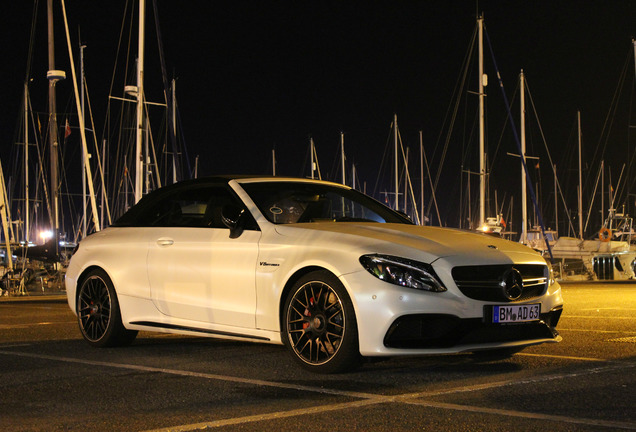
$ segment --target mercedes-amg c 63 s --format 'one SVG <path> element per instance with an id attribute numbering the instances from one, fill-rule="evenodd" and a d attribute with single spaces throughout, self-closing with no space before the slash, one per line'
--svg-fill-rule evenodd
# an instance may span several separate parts
<path id="1" fill-rule="evenodd" d="M 466 352 L 489 352 L 507 356 L 530 345 L 562 340 L 555 328 L 562 312 L 563 302 L 560 285 L 552 279 L 549 265 L 539 254 L 524 245 L 483 234 L 451 229 L 414 225 L 407 217 L 348 187 L 329 182 L 275 177 L 218 177 L 181 182 L 149 193 L 111 226 L 84 239 L 71 259 L 66 276 L 67 297 L 85 341 L 97 347 L 130 344 L 139 330 L 165 332 L 283 344 L 303 367 L 316 372 L 339 372 L 356 367 L 364 358 Z"/>

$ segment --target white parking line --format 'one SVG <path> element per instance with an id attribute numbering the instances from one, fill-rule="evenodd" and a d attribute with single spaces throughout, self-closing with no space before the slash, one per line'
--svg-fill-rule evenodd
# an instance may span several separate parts
<path id="1" fill-rule="evenodd" d="M 525 379 L 515 379 L 465 386 L 449 389 L 418 392 L 389 396 L 291 384 L 205 373 L 128 364 L 114 363 L 23 352 L 0 350 L 0 354 L 22 357 L 42 359 L 71 363 L 177 375 L 202 378 L 260 386 L 273 387 L 358 398 L 363 400 L 350 402 L 317 406 L 294 410 L 277 412 L 259 415 L 231 418 L 209 422 L 174 426 L 155 430 L 151 432 L 186 431 L 271 420 L 338 410 L 343 410 L 383 403 L 402 403 L 415 404 L 432 408 L 508 416 L 595 426 L 610 427 L 631 430 L 636 430 L 636 423 L 618 422 L 550 415 L 511 410 L 505 410 L 466 405 L 460 405 L 440 402 L 417 400 L 424 398 L 512 386 L 571 378 L 620 370 L 635 367 L 636 363 L 622 362 L 609 362 L 605 365 L 565 374 L 554 374 Z M 562 358 L 595 361 L 603 360 L 561 356 Z"/>
<path id="2" fill-rule="evenodd" d="M 636 424 L 632 423 L 579 418 L 545 414 L 525 412 L 513 410 L 496 409 L 492 408 L 442 403 L 423 401 L 406 402 L 407 403 L 426 407 L 467 412 L 472 412 L 482 414 L 489 414 L 538 420 L 551 421 L 562 423 L 581 424 L 579 425 L 602 427 L 631 430 L 636 430 Z"/>
<path id="3" fill-rule="evenodd" d="M 600 316 L 582 315 L 584 316 L 578 315 L 564 315 L 563 318 L 565 320 L 573 318 L 578 319 L 592 319 L 615 320 L 632 320 L 636 321 L 636 318 L 632 316 Z"/>
<path id="4" fill-rule="evenodd" d="M 387 401 L 375 398 L 345 403 L 316 406 L 303 409 L 276 412 L 258 415 L 231 418 L 208 422 L 186 425 L 182 425 L 150 430 L 144 432 L 184 432 L 235 425 L 281 419 L 291 417 L 306 415 L 314 415 L 332 411 L 356 408 L 382 403 Z"/>
<path id="5" fill-rule="evenodd" d="M 374 394 L 345 391 L 340 390 L 276 382 L 214 374 L 162 368 L 130 364 L 114 363 L 81 359 L 30 353 L 0 350 L 0 354 L 57 361 L 94 366 L 100 366 L 139 371 L 170 374 L 184 376 L 211 379 L 260 386 L 272 387 L 319 393 L 353 397 L 365 399 L 372 399 L 379 396 Z"/>
<path id="6" fill-rule="evenodd" d="M 610 363 L 613 361 L 608 359 L 592 358 L 584 357 L 568 356 L 554 355 L 544 354 L 522 353 L 518 353 L 514 355 L 527 356 L 537 357 L 556 358 L 568 360 L 582 361 L 595 362 L 601 362 Z"/>
<path id="7" fill-rule="evenodd" d="M 636 331 L 620 330 L 609 330 L 587 329 L 581 329 L 563 328 L 559 327 L 558 330 L 559 332 L 566 331 L 579 332 L 600 333 L 617 333 L 636 334 Z"/>
<path id="8" fill-rule="evenodd" d="M 77 321 L 64 321 L 60 322 L 44 322 L 32 323 L 16 324 L 10 325 L 4 324 L 0 324 L 0 330 L 23 329 L 33 327 L 53 325 L 60 325 L 75 324 Z"/>
<path id="9" fill-rule="evenodd" d="M 428 407 L 437 409 L 452 410 L 523 418 L 600 427 L 606 427 L 630 430 L 636 430 L 636 424 L 632 423 L 570 417 L 484 407 L 418 400 L 420 398 L 476 391 L 514 385 L 521 385 L 593 374 L 636 366 L 632 364 L 611 366 L 594 368 L 570 374 L 556 374 L 524 380 L 511 380 L 460 387 L 446 390 L 422 392 L 391 396 L 376 395 L 369 399 L 346 403 L 325 405 L 303 409 L 276 412 L 259 415 L 232 418 L 186 425 L 182 425 L 145 431 L 146 432 L 184 432 L 271 420 L 275 420 L 294 416 L 311 415 L 332 411 L 349 409 L 384 403 L 403 403 Z"/>

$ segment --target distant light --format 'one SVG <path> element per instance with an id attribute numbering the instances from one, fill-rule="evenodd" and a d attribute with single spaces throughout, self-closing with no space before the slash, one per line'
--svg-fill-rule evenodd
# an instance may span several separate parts
<path id="1" fill-rule="evenodd" d="M 53 238 L 53 232 L 49 230 L 45 230 L 47 231 L 41 231 L 40 233 L 40 237 L 45 241 L 49 239 Z"/>
<path id="2" fill-rule="evenodd" d="M 484 232 L 489 232 L 490 230 L 488 225 L 485 224 L 479 229 Z"/>

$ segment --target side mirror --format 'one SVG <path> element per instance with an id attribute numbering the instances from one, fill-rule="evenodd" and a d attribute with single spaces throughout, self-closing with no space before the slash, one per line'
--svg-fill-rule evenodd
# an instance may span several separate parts
<path id="1" fill-rule="evenodd" d="M 244 222 L 245 218 L 243 216 L 245 209 L 242 208 L 235 205 L 227 205 L 223 207 L 221 216 L 223 224 L 230 229 L 230 238 L 234 239 L 240 237 L 244 229 Z"/>

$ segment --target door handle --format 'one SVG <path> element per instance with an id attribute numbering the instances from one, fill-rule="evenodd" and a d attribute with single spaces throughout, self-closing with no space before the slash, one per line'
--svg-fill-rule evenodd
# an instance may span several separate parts
<path id="1" fill-rule="evenodd" d="M 175 242 L 171 239 L 158 239 L 156 242 L 157 245 L 163 247 L 170 246 Z"/>

